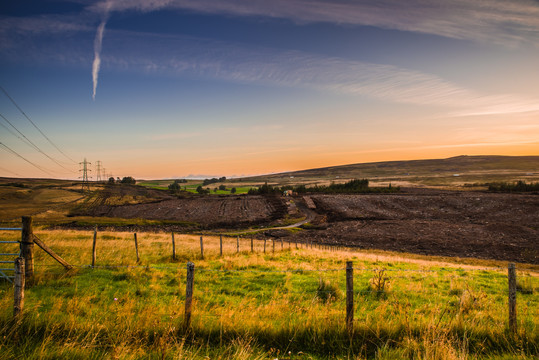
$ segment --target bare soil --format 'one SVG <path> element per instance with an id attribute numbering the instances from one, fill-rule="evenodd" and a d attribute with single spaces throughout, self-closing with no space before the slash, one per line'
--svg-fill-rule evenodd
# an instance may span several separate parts
<path id="1" fill-rule="evenodd" d="M 402 194 L 382 195 L 314 195 L 310 197 L 316 205 L 316 212 L 327 217 L 327 223 L 318 224 L 318 229 L 295 234 L 294 237 L 304 241 L 311 241 L 333 244 L 344 244 L 356 247 L 408 252 L 421 254 L 503 260 L 535 264 L 539 264 L 539 195 L 499 194 L 476 192 L 460 192 L 423 189 L 405 189 Z"/>
<path id="2" fill-rule="evenodd" d="M 74 215 L 87 215 L 101 217 L 136 219 L 163 220 L 194 223 L 203 228 L 212 228 L 221 227 L 236 228 L 271 222 L 285 216 L 287 212 L 287 208 L 284 202 L 277 196 L 189 196 L 177 198 L 162 191 L 132 186 L 134 187 L 110 187 L 91 200 L 88 206 L 74 212 Z"/>
<path id="3" fill-rule="evenodd" d="M 298 232 L 283 230 L 266 231 L 264 235 L 306 242 L 312 241 L 325 244 L 338 244 L 367 249 L 376 249 L 407 252 L 428 255 L 481 258 L 539 264 L 539 194 L 504 194 L 470 191 L 449 191 L 413 188 L 404 189 L 398 194 L 325 195 L 321 194 L 310 195 L 307 201 L 302 197 L 288 198 L 277 196 L 194 196 L 178 198 L 157 192 L 131 192 L 125 187 L 101 193 L 84 211 L 85 215 L 123 218 L 180 221 L 196 223 L 199 229 L 237 229 L 259 226 L 275 226 L 287 219 L 305 217 L 311 225 Z M 161 230 L 171 230 L 165 224 Z"/>

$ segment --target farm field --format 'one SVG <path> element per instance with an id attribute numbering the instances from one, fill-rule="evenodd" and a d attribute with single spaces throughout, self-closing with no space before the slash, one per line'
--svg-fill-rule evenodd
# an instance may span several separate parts
<path id="1" fill-rule="evenodd" d="M 392 173 L 372 175 L 377 183 L 409 184 L 420 178 L 412 187 L 402 187 L 398 193 L 366 194 L 245 195 L 240 193 L 266 182 L 279 186 L 290 184 L 327 184 L 336 180 L 317 171 L 293 175 L 271 175 L 264 178 L 226 180 L 226 188 L 243 189 L 233 196 L 228 190 L 212 191 L 221 184 L 211 184 L 209 195 L 196 194 L 200 181 L 188 181 L 187 190 L 176 194 L 167 190 L 172 180 L 144 181 L 144 186 L 92 184 L 89 192 L 83 192 L 79 183 L 46 179 L 0 179 L 0 223 L 6 227 L 19 227 L 22 215 L 33 215 L 36 235 L 75 267 L 67 272 L 40 249 L 35 248 L 36 276 L 28 283 L 23 321 L 19 324 L 13 323 L 13 285 L 0 282 L 0 354 L 7 359 L 105 358 L 126 359 L 483 359 L 487 360 L 534 359 L 539 355 L 539 255 L 537 250 L 539 202 L 537 194 L 489 193 L 482 181 L 498 176 L 499 168 L 461 171 L 456 178 L 441 161 L 425 163 L 376 165 Z M 507 262 L 516 262 L 518 271 L 518 330 L 515 335 L 508 329 Z M 351 337 L 346 328 L 346 281 L 345 262 L 354 261 L 354 330 Z M 189 328 L 185 326 L 186 262 L 195 262 L 193 312 Z M 503 180 L 534 179 L 533 172 L 516 169 L 503 171 Z M 91 267 L 93 230 L 98 226 L 96 266 Z M 19 233 L 0 231 L 1 240 L 17 240 Z M 176 232 L 176 260 L 171 255 L 171 231 Z M 528 166 L 536 157 L 515 161 L 515 168 Z M 135 259 L 134 232 L 138 235 L 139 262 Z M 399 177 L 396 173 L 411 165 L 409 175 Z M 471 159 L 446 159 L 450 166 Z M 501 159 L 498 166 L 507 167 L 512 161 Z M 223 257 L 219 245 L 220 233 L 224 238 Z M 455 181 L 477 179 L 476 185 Z M 349 175 L 356 174 L 357 167 L 351 167 Z M 202 234 L 204 257 L 199 245 Z M 16 244 L 5 250 L 16 252 Z M 336 181 L 346 181 L 345 173 Z"/>
<path id="2" fill-rule="evenodd" d="M 313 231 L 299 232 L 293 237 L 323 243 L 338 243 L 357 247 L 409 252 L 422 254 L 504 260 L 525 263 L 539 264 L 539 252 L 537 248 L 539 236 L 539 199 L 538 195 L 512 194 L 496 194 L 481 192 L 458 192 L 423 189 L 405 189 L 401 194 L 381 195 L 315 195 L 309 196 L 317 206 L 316 211 L 327 218 L 327 222 L 319 224 Z"/>
<path id="3" fill-rule="evenodd" d="M 76 230 L 49 230 L 37 228 L 35 234 L 76 268 L 67 272 L 38 248 L 35 253 L 36 275 L 27 288 L 22 322 L 17 327 L 12 320 L 13 289 L 9 284 L 0 284 L 0 351 L 5 359 L 79 358 L 158 359 L 502 359 L 534 359 L 539 353 L 539 280 L 537 271 L 519 269 L 517 298 L 518 332 L 512 336 L 507 326 L 507 270 L 505 262 L 477 262 L 473 265 L 461 264 L 457 261 L 433 261 L 428 258 L 387 252 L 346 249 L 319 249 L 277 241 L 267 243 L 265 254 L 262 240 L 255 240 L 252 254 L 249 238 L 241 238 L 239 254 L 236 238 L 225 238 L 222 258 L 218 237 L 204 236 L 204 259 L 200 255 L 199 236 L 176 234 L 176 260 L 171 259 L 171 234 L 138 233 L 140 261 L 136 261 L 132 233 L 99 231 L 97 238 L 97 260 L 94 268 L 90 267 L 93 232 Z M 345 261 L 354 261 L 354 330 L 350 337 L 345 325 Z M 189 260 L 195 263 L 194 293 L 190 328 L 184 328 L 186 264 Z M 0 232 L 3 239 L 17 238 L 14 232 Z"/>
<path id="4" fill-rule="evenodd" d="M 88 224 L 88 219 L 124 219 L 115 228 L 122 229 L 129 225 L 129 219 L 134 222 L 132 228 L 172 231 L 182 231 L 190 227 L 194 231 L 219 232 L 253 232 L 259 238 L 281 238 L 294 241 L 353 246 L 365 249 L 376 249 L 442 256 L 466 257 L 512 261 L 523 263 L 539 264 L 539 255 L 537 251 L 539 202 L 538 195 L 493 193 L 474 191 L 452 191 L 406 188 L 395 194 L 335 194 L 327 195 L 317 194 L 291 197 L 273 196 L 198 196 L 174 198 L 164 192 L 160 200 L 155 194 L 144 198 L 144 187 L 115 187 L 95 194 L 93 198 L 73 213 L 87 218 L 82 224 Z M 306 218 L 309 222 L 298 229 L 271 230 L 272 228 L 291 224 Z M 143 226 L 138 219 L 145 219 L 158 222 Z M 314 204 L 314 208 L 308 210 L 307 199 Z M 136 195 L 128 195 L 134 190 Z"/>

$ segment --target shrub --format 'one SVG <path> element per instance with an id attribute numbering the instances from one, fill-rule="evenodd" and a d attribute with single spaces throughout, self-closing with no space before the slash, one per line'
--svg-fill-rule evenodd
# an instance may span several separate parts
<path id="1" fill-rule="evenodd" d="M 316 297 L 319 301 L 324 302 L 332 302 L 337 300 L 340 296 L 338 287 L 329 281 L 321 278 L 319 278 L 319 284 L 316 293 Z"/>
<path id="2" fill-rule="evenodd" d="M 174 182 L 168 186 L 168 189 L 172 192 L 179 192 L 181 189 L 181 187 L 178 182 L 174 181 L 176 182 Z"/>
<path id="3" fill-rule="evenodd" d="M 389 283 L 389 278 L 385 276 L 385 269 L 380 270 L 376 270 L 373 276 L 369 282 L 369 287 L 370 291 L 374 292 L 375 297 L 380 298 L 386 297 Z"/>
<path id="4" fill-rule="evenodd" d="M 129 176 L 127 177 L 123 177 L 121 181 L 120 182 L 120 183 L 125 184 L 136 184 L 136 180 L 133 177 Z"/>

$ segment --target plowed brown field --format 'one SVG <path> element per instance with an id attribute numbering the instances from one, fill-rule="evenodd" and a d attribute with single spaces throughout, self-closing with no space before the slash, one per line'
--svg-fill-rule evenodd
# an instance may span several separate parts
<path id="1" fill-rule="evenodd" d="M 408 252 L 431 255 L 453 256 L 514 261 L 539 264 L 539 196 L 519 194 L 498 194 L 474 192 L 457 192 L 430 190 L 407 189 L 403 194 L 389 195 L 314 195 L 310 197 L 317 206 L 317 212 L 326 216 L 328 220 L 327 225 L 318 230 L 299 233 L 294 236 L 304 241 L 311 240 L 322 243 L 345 244 L 358 247 Z"/>
<path id="2" fill-rule="evenodd" d="M 226 228 L 239 229 L 257 225 L 268 226 L 278 224 L 288 213 L 290 218 L 298 218 L 298 213 L 292 214 L 291 209 L 300 209 L 316 226 L 294 233 L 284 230 L 273 230 L 264 234 L 304 242 L 311 241 L 328 244 L 342 244 L 356 247 L 408 252 L 429 255 L 481 258 L 539 264 L 539 194 L 502 194 L 482 192 L 444 191 L 439 190 L 410 188 L 395 194 L 374 194 L 338 195 L 320 194 L 310 195 L 308 205 L 302 196 L 293 199 L 276 196 L 196 196 L 184 198 L 175 198 L 167 195 L 160 198 L 155 194 L 147 195 L 147 201 L 114 205 L 109 204 L 118 191 L 103 192 L 85 215 L 119 218 L 140 218 L 156 220 L 186 221 L 198 224 L 198 228 Z M 120 199 L 132 199 L 124 193 Z M 314 204 L 315 208 L 310 211 L 306 208 Z"/>

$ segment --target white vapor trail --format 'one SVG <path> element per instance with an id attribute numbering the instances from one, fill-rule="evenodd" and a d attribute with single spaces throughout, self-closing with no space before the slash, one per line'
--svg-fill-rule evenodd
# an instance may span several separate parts
<path id="1" fill-rule="evenodd" d="M 96 90 L 97 90 L 98 78 L 101 62 L 101 57 L 102 43 L 105 27 L 108 20 L 110 5 L 108 2 L 109 6 L 105 7 L 105 12 L 102 21 L 98 27 L 96 35 L 94 42 L 94 60 L 92 66 L 93 91 L 92 98 L 95 102 Z"/>

